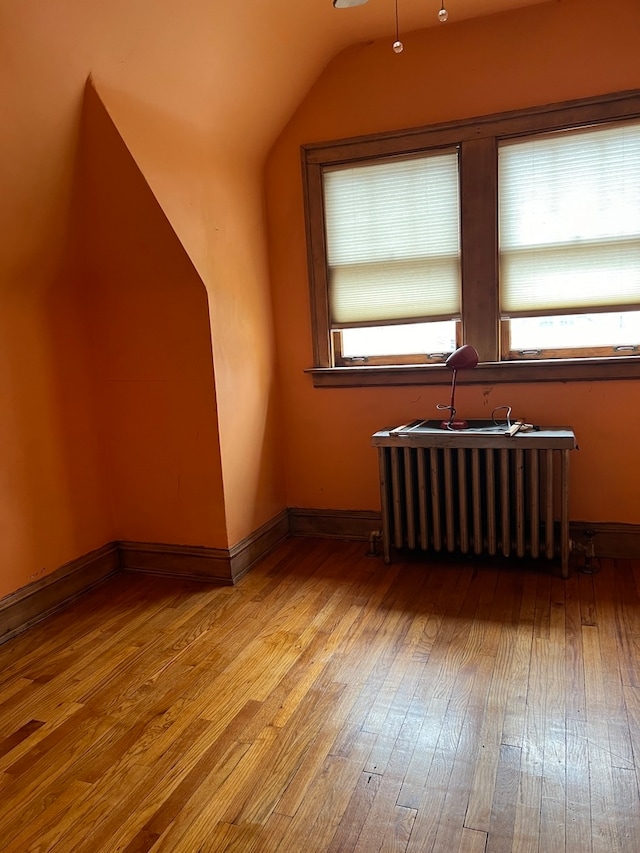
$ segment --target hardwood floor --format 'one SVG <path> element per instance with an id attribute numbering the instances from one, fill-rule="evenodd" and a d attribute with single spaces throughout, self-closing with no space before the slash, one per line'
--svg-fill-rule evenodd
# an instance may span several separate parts
<path id="1" fill-rule="evenodd" d="M 278 853 L 406 851 L 410 853 L 521 853 L 636 853 L 640 848 L 640 561 L 601 560 L 598 575 L 573 574 L 566 582 L 539 568 L 467 562 L 394 563 L 365 556 L 366 544 L 293 538 L 231 589 L 142 576 L 120 575 L 0 649 L 0 846 L 4 853 L 144 853 L 148 851 Z"/>

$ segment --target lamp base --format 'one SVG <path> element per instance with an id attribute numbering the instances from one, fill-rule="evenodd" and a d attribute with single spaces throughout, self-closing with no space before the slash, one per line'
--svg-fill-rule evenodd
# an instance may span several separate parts
<path id="1" fill-rule="evenodd" d="M 459 419 L 455 419 L 450 422 L 446 420 L 441 421 L 440 428 L 444 429 L 459 430 L 463 430 L 468 428 L 468 421 Z"/>

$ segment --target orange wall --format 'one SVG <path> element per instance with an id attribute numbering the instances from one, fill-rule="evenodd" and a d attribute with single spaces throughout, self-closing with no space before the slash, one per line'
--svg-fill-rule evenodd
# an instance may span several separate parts
<path id="1" fill-rule="evenodd" d="M 65 3 L 38 1 L 3 5 L 2 89 L 4 190 L 0 196 L 0 380 L 2 472 L 0 479 L 0 596 L 117 537 L 231 546 L 287 505 L 364 508 L 376 506 L 375 466 L 367 437 L 377 426 L 419 412 L 431 413 L 440 396 L 428 389 L 314 390 L 302 371 L 311 361 L 298 143 L 640 85 L 635 59 L 639 15 L 635 0 L 618 1 L 611 15 L 593 0 L 552 1 L 500 18 L 454 23 L 426 32 L 404 36 L 407 51 L 398 58 L 385 43 L 364 42 L 389 30 L 388 6 L 381 0 L 337 13 L 326 0 L 291 5 L 291 0 L 246 0 L 241 5 L 192 0 L 188 16 L 170 0 Z M 634 446 L 629 436 L 602 451 L 618 386 L 536 389 L 527 416 L 575 422 L 582 448 L 575 470 L 581 489 L 574 515 L 627 521 L 633 513 L 626 498 Z M 78 139 L 85 84 L 92 73 L 113 126 L 98 111 L 87 120 L 89 161 L 78 180 Z M 516 390 L 469 389 L 468 407 L 479 411 Z M 402 21 L 420 27 L 427 16 L 422 0 L 406 0 Z M 262 189 L 264 157 L 284 126 L 266 169 L 270 224 L 266 241 Z M 627 382 L 622 414 L 637 415 Z M 308 95 L 308 89 L 337 51 L 361 41 L 331 62 Z M 476 0 L 476 6 L 493 9 L 498 0 Z M 459 0 L 460 13 L 472 11 L 470 0 Z M 178 357 L 167 358 L 167 340 Z"/>
<path id="2" fill-rule="evenodd" d="M 103 475 L 103 454 L 96 428 L 97 418 L 91 367 L 87 359 L 88 333 L 80 299 L 80 282 L 76 246 L 70 225 L 77 212 L 77 177 L 73 171 L 74 149 L 62 161 L 60 180 L 53 193 L 58 207 L 58 219 L 49 223 L 49 240 L 40 245 L 33 238 L 41 217 L 46 218 L 46 211 L 32 211 L 33 230 L 9 228 L 0 261 L 0 402 L 0 445 L 2 452 L 0 486 L 0 597 L 49 573 L 67 561 L 111 541 L 115 537 L 108 492 Z M 31 205 L 16 206 L 16 221 Z"/>
<path id="3" fill-rule="evenodd" d="M 0 382 L 2 469 L 0 480 L 0 597 L 117 537 L 224 546 L 238 541 L 285 504 L 276 448 L 274 360 L 260 181 L 261 157 L 333 48 L 319 41 L 305 52 L 304 62 L 285 49 L 308 22 L 288 13 L 288 0 L 268 4 L 272 17 L 265 22 L 263 0 L 250 0 L 239 7 L 194 0 L 187 15 L 170 0 L 56 3 L 36 0 L 28 4 L 3 4 L 2 90 L 3 148 L 0 205 Z M 118 133 L 149 138 L 157 128 L 152 119 L 157 112 L 178 133 L 160 133 L 137 153 L 144 180 L 124 156 L 114 133 L 92 152 L 105 158 L 110 171 L 83 174 L 88 186 L 102 193 L 104 209 L 75 210 L 78 137 L 85 83 L 90 72 L 130 99 L 136 117 Z M 212 267 L 199 262 L 211 254 L 228 290 L 238 291 L 260 319 L 246 324 L 234 356 L 221 366 L 222 416 L 229 513 L 225 512 L 213 372 L 209 293 L 217 290 Z M 223 340 L 238 322 L 217 312 L 215 336 Z M 146 218 L 142 233 L 131 230 L 128 214 L 135 209 Z M 333 25 L 332 9 L 316 8 L 326 35 Z M 191 161 L 191 137 L 198 138 L 199 160 Z M 181 181 L 181 170 L 201 168 L 189 182 Z M 221 146 L 237 157 L 230 173 Z M 236 411 L 243 411 L 241 430 L 233 434 Z M 244 393 L 239 407 L 232 398 L 235 386 Z M 136 324 L 139 338 L 137 347 L 129 333 Z M 180 357 L 168 358 L 167 340 Z"/>
<path id="4" fill-rule="evenodd" d="M 367 509 L 379 507 L 376 460 L 368 438 L 379 428 L 413 418 L 435 417 L 435 403 L 446 402 L 444 389 L 426 387 L 350 389 L 313 389 L 311 377 L 302 373 L 312 362 L 299 146 L 303 143 L 396 129 L 640 87 L 637 47 L 640 34 L 640 7 L 635 0 L 622 0 L 605 20 L 600 0 L 568 0 L 403 35 L 405 50 L 399 57 L 391 51 L 391 38 L 355 46 L 341 53 L 324 71 L 273 148 L 266 167 L 269 242 L 283 404 L 283 434 L 286 438 L 288 505 L 301 507 Z M 572 457 L 571 519 L 640 523 L 640 489 L 637 478 L 640 465 L 640 445 L 633 430 L 620 427 L 640 420 L 640 390 L 637 382 L 617 382 L 483 386 L 460 386 L 457 402 L 467 416 L 487 417 L 495 406 L 509 403 L 517 414 L 539 423 L 573 425 L 581 450 Z"/>
<path id="5" fill-rule="evenodd" d="M 172 238 L 180 242 L 201 281 L 208 304 L 217 408 L 216 451 L 220 457 L 226 536 L 213 542 L 210 534 L 198 543 L 223 547 L 232 546 L 286 507 L 277 418 L 278 409 L 275 376 L 275 344 L 264 230 L 262 178 L 259 158 L 212 143 L 199 127 L 176 121 L 169 115 L 141 103 L 97 80 L 95 86 L 111 117 L 173 231 Z M 128 457 L 127 437 L 120 442 L 123 456 Z M 158 523 L 161 527 L 166 514 L 159 514 Z"/>
<path id="6" fill-rule="evenodd" d="M 109 486 L 116 534 L 119 539 L 226 547 L 226 526 L 220 464 L 212 350 L 206 289 L 93 88 L 87 87 L 82 156 L 83 165 L 81 231 L 84 254 L 83 301 L 92 344 L 90 353 L 94 368 L 96 393 L 100 406 L 99 430 L 105 457 L 105 475 Z"/>
<path id="7" fill-rule="evenodd" d="M 190 1 L 187 15 L 173 0 L 34 2 L 3 4 L 0 69 L 7 84 L 0 92 L 3 123 L 2 192 L 0 196 L 0 382 L 2 469 L 0 480 L 0 597 L 117 537 L 225 546 L 234 544 L 284 507 L 283 466 L 279 460 L 274 342 L 263 217 L 262 164 L 271 143 L 330 56 L 363 29 L 354 18 L 345 28 L 328 3 L 290 5 L 290 0 L 247 0 L 241 4 Z M 86 186 L 102 195 L 103 209 L 90 193 L 87 207 L 75 209 L 78 137 L 86 79 L 93 74 L 118 131 L 94 146 L 93 153 L 104 157 L 110 172 L 84 171 Z M 130 228 L 130 211 L 118 204 L 128 203 L 146 219 L 140 232 Z M 163 344 L 170 339 L 180 358 L 170 362 Z M 144 330 L 137 347 L 129 335 L 134 325 Z M 138 170 L 122 153 L 122 140 Z M 182 407 L 190 419 L 175 416 Z"/>

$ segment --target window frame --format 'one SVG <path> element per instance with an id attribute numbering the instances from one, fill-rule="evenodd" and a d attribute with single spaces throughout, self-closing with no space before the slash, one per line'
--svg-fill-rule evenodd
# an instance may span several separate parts
<path id="1" fill-rule="evenodd" d="M 640 117 L 640 90 L 629 91 L 404 130 L 301 146 L 301 152 L 314 365 L 309 370 L 316 386 L 343 385 L 447 384 L 451 373 L 441 364 L 372 364 L 353 366 L 335 366 L 330 320 L 323 203 L 323 169 L 455 146 L 459 146 L 462 273 L 462 320 L 465 340 L 475 345 L 481 362 L 465 381 L 481 383 L 631 379 L 640 378 L 640 357 L 619 355 L 571 358 L 499 360 L 504 333 L 499 309 L 498 204 L 498 145 L 501 140 Z"/>

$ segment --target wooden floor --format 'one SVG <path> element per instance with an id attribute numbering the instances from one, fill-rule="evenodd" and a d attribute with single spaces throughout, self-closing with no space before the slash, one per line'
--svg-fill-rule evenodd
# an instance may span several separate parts
<path id="1" fill-rule="evenodd" d="M 120 575 L 29 632 L 0 647 L 0 849 L 5 853 L 142 853 L 148 851 L 279 853 L 410 851 L 448 853 L 640 851 L 640 562 L 602 560 L 597 575 L 573 574 L 567 582 L 551 576 L 545 564 L 536 569 L 465 562 L 397 563 L 390 566 L 365 555 L 366 544 L 292 539 L 231 589 L 136 575 Z"/>

